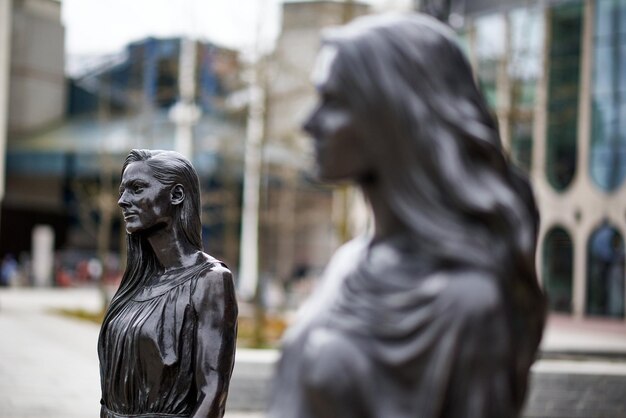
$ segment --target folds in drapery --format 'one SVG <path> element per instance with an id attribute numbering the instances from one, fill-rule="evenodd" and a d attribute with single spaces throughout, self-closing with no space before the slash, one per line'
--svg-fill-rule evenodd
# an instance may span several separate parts
<path id="1" fill-rule="evenodd" d="M 358 238 L 340 250 L 330 263 L 325 276 L 325 283 L 303 312 L 300 323 L 286 336 L 272 396 L 270 414 L 272 418 L 302 417 L 385 418 L 439 418 L 448 417 L 487 418 L 516 417 L 520 407 L 515 400 L 518 383 L 511 365 L 513 355 L 504 301 L 497 280 L 485 273 L 469 270 L 447 271 L 430 269 L 407 253 L 399 254 L 401 247 L 381 249 L 387 254 L 381 259 L 369 251 L 366 240 Z"/>

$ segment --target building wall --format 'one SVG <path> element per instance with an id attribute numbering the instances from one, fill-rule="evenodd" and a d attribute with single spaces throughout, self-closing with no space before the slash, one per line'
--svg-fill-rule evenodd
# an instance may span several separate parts
<path id="1" fill-rule="evenodd" d="M 6 49 L 8 57 L 8 91 L 0 93 L 7 101 L 7 149 L 24 137 L 48 128 L 62 119 L 65 111 L 65 101 L 66 87 L 64 73 L 64 29 L 61 21 L 60 2 L 52 0 L 12 0 L 6 16 L 10 30 L 10 48 Z M 64 230 L 67 220 L 62 210 L 62 182 L 58 177 L 32 176 L 12 176 L 9 172 L 2 181 L 2 188 L 6 187 L 6 193 L 2 200 L 0 255 L 9 252 L 17 254 L 30 248 L 31 229 L 37 224 L 48 224 L 54 227 L 56 237 L 55 242 L 56 247 L 64 245 Z M 5 162 L 6 149 L 2 146 L 2 158 Z M 7 154 L 6 159 L 9 167 L 12 161 Z M 6 173 L 3 164 L 1 172 Z"/>
<path id="2" fill-rule="evenodd" d="M 332 1 L 288 2 L 283 5 L 283 24 L 269 71 L 269 99 L 272 107 L 268 110 L 268 137 L 275 141 L 290 141 L 297 144 L 297 138 L 304 138 L 299 126 L 315 103 L 315 91 L 309 79 L 316 55 L 320 45 L 321 29 L 340 25 L 348 18 L 365 14 L 369 10 L 365 4 L 353 3 L 350 9 L 343 3 Z"/>
<path id="3" fill-rule="evenodd" d="M 9 135 L 19 135 L 43 128 L 52 123 L 61 119 L 65 110 L 65 97 L 66 91 L 64 73 L 64 30 L 60 17 L 60 2 L 51 0 L 13 0 L 11 62 L 9 103 L 9 120 L 8 125 Z"/>
<path id="4" fill-rule="evenodd" d="M 549 296 L 555 301 L 560 290 L 554 287 L 555 271 L 572 277 L 559 277 L 560 283 L 571 279 L 571 296 L 569 302 L 554 308 L 566 311 L 577 317 L 594 315 L 624 318 L 624 238 L 626 234 L 626 181 L 621 181 L 611 190 L 599 186 L 592 176 L 591 160 L 595 171 L 604 172 L 614 166 L 619 175 L 626 166 L 626 134 L 617 132 L 603 143 L 598 136 L 604 134 L 596 127 L 602 115 L 594 116 L 594 89 L 598 79 L 605 77 L 607 63 L 596 61 L 598 43 L 594 39 L 597 6 L 602 0 L 574 0 L 522 6 L 492 13 L 470 16 L 464 32 L 471 58 L 477 70 L 477 78 L 483 89 L 490 86 L 496 90 L 491 104 L 498 118 L 503 142 L 515 160 L 515 140 L 511 128 L 516 109 L 511 100 L 511 88 L 514 83 L 515 65 L 511 19 L 512 14 L 522 9 L 531 10 L 539 20 L 539 24 L 527 27 L 526 40 L 533 38 L 532 30 L 541 30 L 540 69 L 534 83 L 534 101 L 531 118 L 526 121 L 532 129 L 530 164 L 526 167 L 534 187 L 541 215 L 538 254 L 538 271 Z M 481 24 L 499 18 L 504 22 L 499 29 L 490 28 L 492 39 L 504 39 L 501 52 L 491 57 L 499 75 L 485 82 L 480 77 L 490 77 L 480 71 L 486 64 L 480 52 L 481 45 L 477 37 Z M 615 37 L 614 58 L 625 63 L 626 20 L 615 26 L 623 28 Z M 626 114 L 617 105 L 604 112 L 615 112 L 616 123 L 626 127 Z M 623 77 L 626 67 L 615 68 L 615 77 Z M 555 228 L 559 228 L 560 243 L 553 242 Z M 577 82 L 567 82 L 577 70 Z M 610 305 L 610 300 L 615 300 L 614 307 L 597 307 L 603 304 Z M 580 27 L 576 23 L 577 9 L 580 13 Z M 606 260 L 601 260 L 603 247 L 607 253 Z M 569 32 L 573 38 L 562 41 Z"/>
<path id="5" fill-rule="evenodd" d="M 264 146 L 264 174 L 269 192 L 264 193 L 261 203 L 262 228 L 261 239 L 261 270 L 266 274 L 284 281 L 305 273 L 314 277 L 319 274 L 338 245 L 348 238 L 340 233 L 340 225 L 348 219 L 345 191 L 334 192 L 331 188 L 317 185 L 303 175 L 302 170 L 310 174 L 312 163 L 310 141 L 300 127 L 315 104 L 316 94 L 310 80 L 311 73 L 320 43 L 321 32 L 324 28 L 340 25 L 354 17 L 368 13 L 368 5 L 356 1 L 350 4 L 334 1 L 284 2 L 281 33 L 278 39 L 275 51 L 266 69 L 267 86 L 266 135 Z"/>

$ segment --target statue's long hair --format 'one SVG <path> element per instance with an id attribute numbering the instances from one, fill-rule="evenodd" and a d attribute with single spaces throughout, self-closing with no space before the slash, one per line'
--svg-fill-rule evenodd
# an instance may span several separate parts
<path id="1" fill-rule="evenodd" d="M 531 188 L 527 180 L 507 159 L 503 153 L 497 127 L 475 82 L 471 68 L 451 29 L 426 15 L 391 15 L 387 18 L 362 18 L 347 26 L 325 32 L 323 43 L 337 50 L 333 68 L 350 107 L 364 125 L 361 130 L 377 140 L 363 141 L 363 147 L 372 146 L 370 154 L 378 156 L 377 180 L 393 213 L 404 225 L 418 256 L 437 270 L 469 270 L 485 272 L 487 277 L 496 277 L 506 306 L 515 352 L 512 366 L 521 382 L 525 382 L 541 336 L 545 315 L 545 299 L 537 281 L 535 257 L 539 217 Z M 523 401 L 526 383 L 521 383 L 516 391 Z"/>
<path id="2" fill-rule="evenodd" d="M 132 149 L 122 166 L 122 173 L 133 162 L 145 162 L 151 170 L 154 177 L 162 184 L 166 186 L 182 185 L 185 192 L 185 197 L 181 205 L 175 206 L 174 221 L 179 222 L 183 233 L 181 238 L 186 240 L 195 249 L 202 252 L 200 189 L 199 180 L 196 172 L 189 160 L 177 152 L 156 150 Z M 110 320 L 133 296 L 145 282 L 159 272 L 161 267 L 146 237 L 140 233 L 127 234 L 127 265 L 121 281 L 120 286 L 112 299 L 104 319 L 100 332 L 99 351 L 103 348 L 104 340 L 103 336 Z"/>

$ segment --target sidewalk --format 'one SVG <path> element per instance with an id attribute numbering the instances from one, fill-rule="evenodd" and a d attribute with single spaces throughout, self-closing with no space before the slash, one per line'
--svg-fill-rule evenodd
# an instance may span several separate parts
<path id="1" fill-rule="evenodd" d="M 84 321 L 66 318 L 50 311 L 56 308 L 79 308 L 97 311 L 100 305 L 99 294 L 95 288 L 61 290 L 53 289 L 0 289 L 0 418 L 81 418 L 98 417 L 100 394 L 98 362 L 96 348 L 99 326 Z M 260 413 L 232 411 L 226 414 L 225 418 L 262 418 Z"/>
<path id="2" fill-rule="evenodd" d="M 50 310 L 58 308 L 98 310 L 100 301 L 97 288 L 77 289 L 0 289 L 0 418 L 86 418 L 98 416 L 100 393 L 96 345 L 99 329 L 98 325 L 61 316 Z M 560 399 L 565 404 L 579 402 L 583 407 L 592 404 L 598 396 L 604 396 L 606 389 L 625 391 L 619 399 L 626 399 L 626 324 L 594 319 L 577 320 L 568 317 L 552 316 L 548 323 L 542 343 L 542 358 L 533 367 L 533 382 L 535 387 L 529 397 L 528 417 L 569 416 L 544 414 L 544 407 Z M 278 354 L 275 350 L 251 350 L 239 349 L 227 407 L 226 418 L 260 418 L 265 415 L 260 412 L 266 404 L 272 368 Z M 581 384 L 585 384 L 586 398 L 577 398 Z M 579 361 L 587 355 L 592 355 L 591 360 Z"/>
<path id="3" fill-rule="evenodd" d="M 576 319 L 568 316 L 554 314 L 549 317 L 541 346 L 544 356 L 549 358 L 555 355 L 584 355 L 610 358 L 615 357 L 626 360 L 626 322 L 617 320 L 593 318 Z"/>

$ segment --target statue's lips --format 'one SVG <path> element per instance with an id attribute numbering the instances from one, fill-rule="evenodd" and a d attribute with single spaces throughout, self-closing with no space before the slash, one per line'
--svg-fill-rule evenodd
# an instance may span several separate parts
<path id="1" fill-rule="evenodd" d="M 124 219 L 125 221 L 130 219 L 131 217 L 136 216 L 137 216 L 137 213 L 133 212 L 123 213 Z"/>

